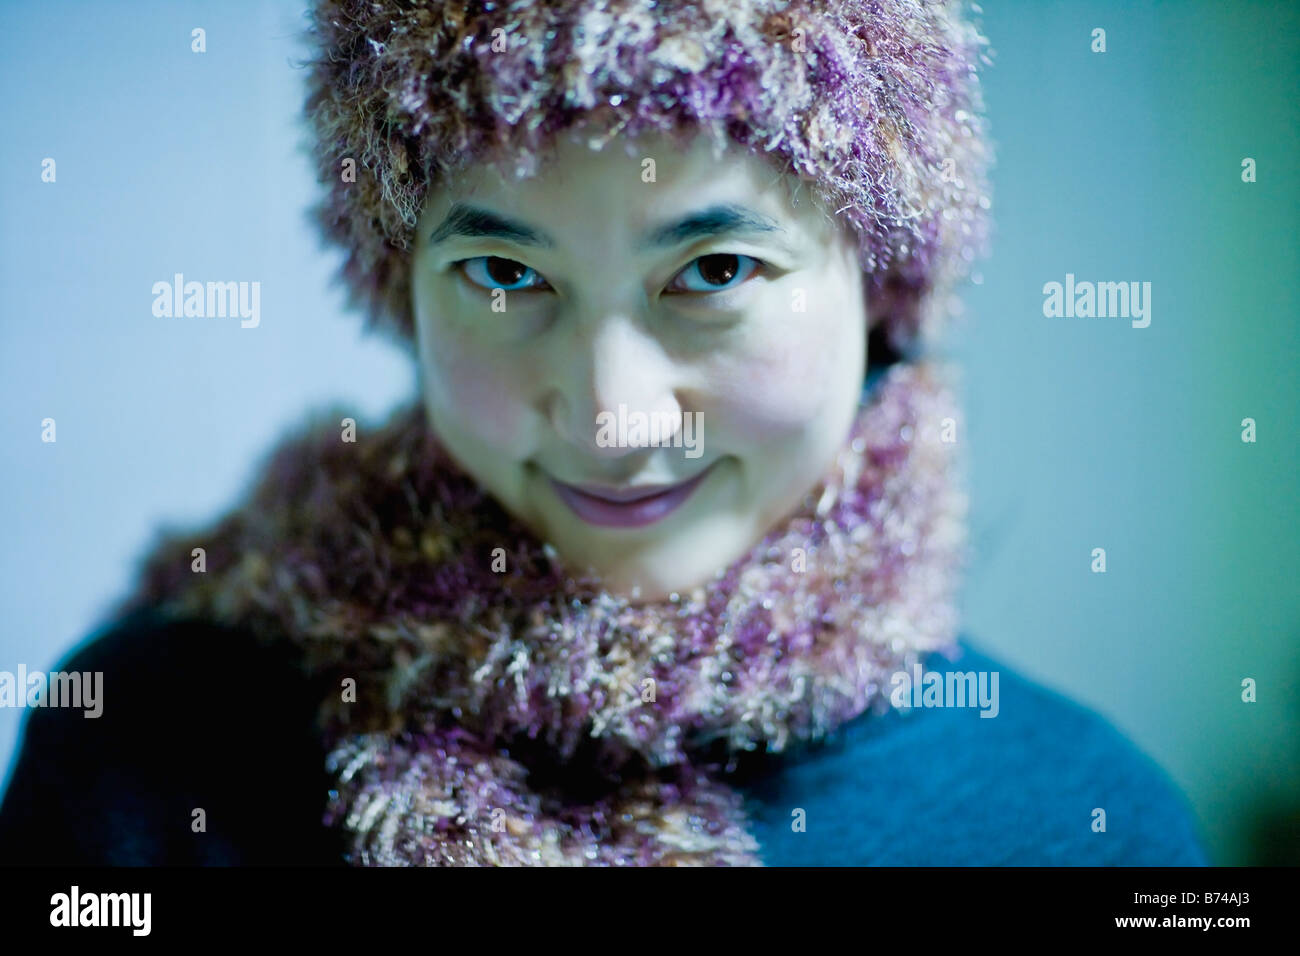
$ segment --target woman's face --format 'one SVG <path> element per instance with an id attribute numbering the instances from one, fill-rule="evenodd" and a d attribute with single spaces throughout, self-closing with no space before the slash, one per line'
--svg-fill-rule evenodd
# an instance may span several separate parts
<path id="1" fill-rule="evenodd" d="M 716 161 L 702 136 L 687 151 L 656 135 L 636 140 L 631 155 L 618 143 L 595 152 L 576 136 L 562 137 L 537 177 L 516 181 L 487 164 L 430 193 L 418 226 L 412 281 L 424 397 L 433 428 L 456 461 L 575 570 L 593 570 L 613 592 L 648 601 L 691 590 L 745 554 L 825 476 L 852 423 L 863 383 L 866 326 L 861 276 L 847 231 L 828 223 L 807 197 L 793 203 L 779 173 L 737 146 Z"/>

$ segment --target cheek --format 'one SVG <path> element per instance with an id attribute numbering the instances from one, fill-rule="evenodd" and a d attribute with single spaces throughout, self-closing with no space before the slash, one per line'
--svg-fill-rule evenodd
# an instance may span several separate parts
<path id="1" fill-rule="evenodd" d="M 835 417 L 845 403 L 856 403 L 862 385 L 865 359 L 865 320 L 861 317 L 862 303 L 852 295 L 838 294 L 818 304 L 810 300 L 807 313 L 792 312 L 781 305 L 763 315 L 740 349 L 731 352 L 718 370 L 727 406 L 727 419 L 738 440 L 757 442 L 779 441 L 801 432 L 828 416 Z"/>
<path id="2" fill-rule="evenodd" d="M 444 427 L 448 425 L 505 454 L 522 457 L 531 451 L 536 421 L 528 402 L 530 369 L 525 364 L 466 340 L 446 330 L 434 329 L 422 336 L 421 355 L 426 392 L 435 410 L 435 417 Z"/>

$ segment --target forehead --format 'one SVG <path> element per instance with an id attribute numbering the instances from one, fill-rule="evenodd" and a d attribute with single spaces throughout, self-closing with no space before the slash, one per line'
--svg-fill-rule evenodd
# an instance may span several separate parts
<path id="1" fill-rule="evenodd" d="M 456 202 L 472 202 L 525 220 L 560 238 L 577 233 L 592 241 L 624 242 L 630 236 L 644 236 L 657 225 L 706 208 L 724 206 L 756 212 L 759 218 L 772 220 L 804 241 L 827 240 L 835 226 L 806 184 L 793 174 L 780 170 L 764 157 L 729 141 L 719 150 L 703 134 L 684 140 L 653 132 L 633 138 L 616 137 L 593 149 L 591 138 L 578 129 L 558 135 L 533 176 L 516 176 L 508 162 L 474 164 L 432 188 L 425 203 L 424 222 L 439 221 Z"/>

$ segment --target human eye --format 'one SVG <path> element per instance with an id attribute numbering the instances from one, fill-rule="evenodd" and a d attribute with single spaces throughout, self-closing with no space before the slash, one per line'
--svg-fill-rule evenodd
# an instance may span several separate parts
<path id="1" fill-rule="evenodd" d="M 501 289 L 505 291 L 545 291 L 551 288 L 544 278 L 532 268 L 514 260 L 495 256 L 481 256 L 453 262 L 453 266 L 461 271 L 470 282 L 484 289 Z"/>
<path id="2" fill-rule="evenodd" d="M 760 260 L 746 255 L 720 253 L 701 256 L 694 260 L 674 278 L 665 291 L 671 293 L 711 293 L 731 290 L 742 284 L 765 265 Z"/>

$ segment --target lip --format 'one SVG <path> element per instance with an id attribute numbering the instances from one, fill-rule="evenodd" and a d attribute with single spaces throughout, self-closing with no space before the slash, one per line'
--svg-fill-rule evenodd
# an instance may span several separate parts
<path id="1" fill-rule="evenodd" d="M 712 470 L 712 465 L 694 477 L 683 482 L 669 485 L 647 485 L 624 487 L 593 485 L 570 485 L 550 477 L 551 484 L 561 499 L 579 518 L 591 524 L 603 527 L 628 528 L 642 527 L 658 522 L 679 508 Z"/>

